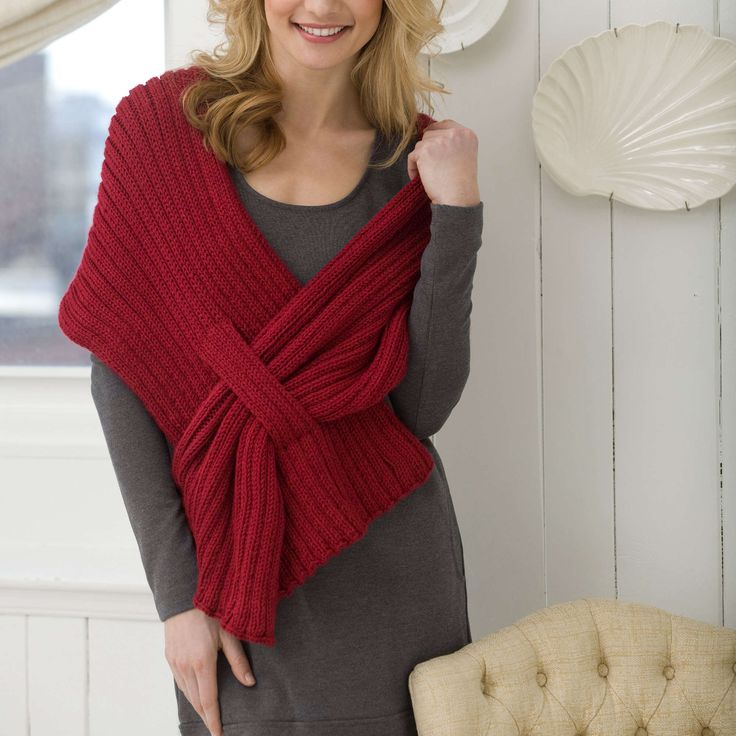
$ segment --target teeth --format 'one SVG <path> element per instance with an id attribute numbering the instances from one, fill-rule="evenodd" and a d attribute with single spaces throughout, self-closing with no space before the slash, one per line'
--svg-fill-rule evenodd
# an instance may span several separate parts
<path id="1" fill-rule="evenodd" d="M 320 29 L 316 28 L 309 28 L 299 25 L 300 28 L 306 32 L 316 36 L 327 36 L 334 35 L 340 32 L 344 27 L 324 28 Z"/>

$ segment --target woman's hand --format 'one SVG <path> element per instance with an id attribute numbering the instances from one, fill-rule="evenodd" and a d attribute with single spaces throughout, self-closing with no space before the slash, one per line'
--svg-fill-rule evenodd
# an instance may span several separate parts
<path id="1" fill-rule="evenodd" d="M 424 130 L 423 136 L 408 155 L 407 160 L 409 177 L 413 179 L 418 171 L 423 187 L 433 204 L 443 204 L 465 206 L 477 205 L 480 201 L 480 197 L 477 176 L 477 162 L 478 138 L 472 130 L 459 124 L 453 120 L 448 119 L 431 123 Z"/>
<path id="2" fill-rule="evenodd" d="M 213 736 L 222 736 L 222 732 L 218 696 L 217 671 L 217 658 L 219 649 L 223 650 L 237 679 L 248 687 L 255 684 L 250 664 L 243 649 L 241 641 L 220 627 L 218 620 L 207 615 L 201 610 L 194 608 L 172 616 L 164 621 L 165 637 L 165 657 L 172 671 L 176 684 L 203 720 Z"/>

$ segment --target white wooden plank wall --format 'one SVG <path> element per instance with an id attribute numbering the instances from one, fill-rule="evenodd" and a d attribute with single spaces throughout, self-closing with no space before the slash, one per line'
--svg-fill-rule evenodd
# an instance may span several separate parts
<path id="1" fill-rule="evenodd" d="M 616 26 L 660 20 L 698 25 L 736 41 L 736 4 L 730 0 L 665 0 L 644 3 L 624 0 L 516 0 L 490 34 L 469 49 L 434 62 L 433 73 L 454 91 L 442 114 L 469 125 L 480 134 L 484 235 L 474 290 L 472 374 L 463 398 L 437 440 L 446 465 L 464 540 L 473 633 L 476 637 L 505 625 L 539 607 L 584 596 L 603 596 L 647 603 L 719 625 L 736 626 L 736 213 L 736 192 L 687 212 L 648 212 L 598 197 L 577 198 L 564 192 L 540 168 L 533 152 L 530 112 L 535 85 L 556 57 L 588 36 Z"/>
<path id="2" fill-rule="evenodd" d="M 736 625 L 736 192 L 688 212 L 650 213 L 597 197 L 576 198 L 560 190 L 540 168 L 534 153 L 530 120 L 531 102 L 538 80 L 553 60 L 569 46 L 611 27 L 657 20 L 697 24 L 736 41 L 736 1 L 719 0 L 512 0 L 492 33 L 465 50 L 433 61 L 431 72 L 454 93 L 436 101 L 436 118 L 450 117 L 473 128 L 480 136 L 481 191 L 485 209 L 484 242 L 478 260 L 472 324 L 472 373 L 463 398 L 436 439 L 447 470 L 464 541 L 473 635 L 477 639 L 543 606 L 584 596 L 603 596 L 643 602 L 720 625 Z M 36 414 L 13 403 L 14 383 L 0 383 L 0 404 L 10 422 L 0 429 L 0 499 L 10 512 L 0 516 L 0 549 L 4 550 L 0 596 L 0 736 L 174 736 L 177 732 L 173 680 L 163 655 L 163 628 L 156 616 L 84 377 L 71 377 L 68 392 L 50 381 L 41 385 Z M 204 20 L 204 0 L 178 0 L 167 5 L 167 66 L 183 64 L 189 48 L 211 46 L 214 39 Z M 54 430 L 62 416 L 68 437 Z M 36 432 L 33 416 L 47 417 Z"/>
<path id="3" fill-rule="evenodd" d="M 720 367 L 722 384 L 720 408 L 721 444 L 719 453 L 723 464 L 721 483 L 721 515 L 723 530 L 723 598 L 724 624 L 736 628 L 736 379 L 736 280 L 736 191 L 732 191 L 720 202 L 720 242 L 718 248 L 720 255 L 720 267 L 718 273 L 721 331 Z M 736 41 L 736 2 L 732 0 L 722 0 L 716 6 L 718 22 L 718 34 Z M 718 352 L 717 344 L 713 349 Z"/>

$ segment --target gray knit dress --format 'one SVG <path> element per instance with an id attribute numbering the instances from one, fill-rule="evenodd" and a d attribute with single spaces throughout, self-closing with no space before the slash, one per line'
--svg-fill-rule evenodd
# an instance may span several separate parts
<path id="1" fill-rule="evenodd" d="M 371 523 L 365 536 L 330 560 L 288 598 L 282 599 L 277 610 L 275 647 L 243 641 L 257 684 L 249 688 L 237 681 L 222 651 L 218 651 L 218 693 L 224 736 L 417 736 L 407 679 L 417 662 L 454 651 L 470 642 L 462 542 L 442 462 L 430 438 L 443 426 L 461 395 L 469 375 L 471 291 L 482 230 L 483 202 L 474 206 L 432 205 L 431 239 L 423 253 L 409 318 L 409 365 L 406 375 L 388 397 L 393 410 L 434 456 L 436 466 L 425 483 Z M 91 391 L 160 620 L 192 608 L 197 578 L 196 552 L 177 489 L 170 476 L 172 447 L 134 393 L 109 367 L 92 354 Z M 233 166 L 229 171 L 245 208 L 292 273 L 303 284 L 316 274 L 365 223 L 409 180 L 406 159 L 413 142 L 389 170 L 367 169 L 354 190 L 337 202 L 316 206 L 281 203 L 256 192 Z M 209 736 L 210 731 L 174 682 L 181 736 Z M 371 161 L 387 156 L 391 145 L 378 133 L 372 147 Z"/>

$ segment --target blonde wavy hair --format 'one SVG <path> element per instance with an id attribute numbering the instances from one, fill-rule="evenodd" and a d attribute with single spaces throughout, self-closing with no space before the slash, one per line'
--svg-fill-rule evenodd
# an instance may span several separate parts
<path id="1" fill-rule="evenodd" d="M 181 102 L 185 116 L 191 124 L 202 133 L 204 146 L 220 159 L 246 172 L 266 164 L 285 148 L 286 140 L 273 115 L 281 110 L 282 89 L 269 49 L 269 33 L 263 0 L 210 0 L 206 18 L 210 24 L 224 23 L 224 41 L 215 46 L 212 53 L 199 49 L 191 51 L 192 63 L 206 73 L 182 91 Z M 446 0 L 437 8 L 433 0 L 384 0 L 379 26 L 371 39 L 361 50 L 350 76 L 359 92 L 361 108 L 368 121 L 386 137 L 399 142 L 390 157 L 369 166 L 384 169 L 394 164 L 414 136 L 419 102 L 433 115 L 430 93 L 450 94 L 442 84 L 430 78 L 419 63 L 420 51 L 430 59 L 438 54 L 432 42 L 443 29 L 440 19 Z M 236 146 L 239 132 L 247 126 L 258 133 L 258 145 L 244 151 Z"/>

